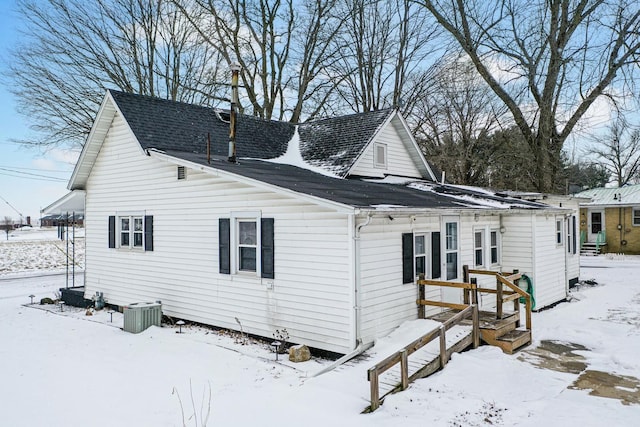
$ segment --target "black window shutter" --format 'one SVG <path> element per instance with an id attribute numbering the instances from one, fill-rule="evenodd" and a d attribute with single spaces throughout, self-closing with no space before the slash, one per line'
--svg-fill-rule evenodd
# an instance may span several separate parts
<path id="1" fill-rule="evenodd" d="M 440 237 L 440 232 L 432 232 L 431 235 L 431 241 L 432 263 L 432 278 L 436 279 L 441 277 L 441 254 L 440 250 L 441 246 Z"/>
<path id="2" fill-rule="evenodd" d="M 111 248 L 115 248 L 116 246 L 115 241 L 115 216 L 109 216 L 108 219 L 108 247 Z"/>
<path id="3" fill-rule="evenodd" d="M 153 215 L 146 215 L 144 218 L 144 251 L 153 251 Z"/>
<path id="4" fill-rule="evenodd" d="M 402 233 L 402 268 L 403 284 L 410 283 L 414 282 L 414 275 L 413 258 L 414 254 L 413 241 L 413 233 Z"/>
<path id="5" fill-rule="evenodd" d="M 230 274 L 230 218 L 219 218 L 219 272 L 222 274 Z"/>
<path id="6" fill-rule="evenodd" d="M 261 277 L 270 279 L 274 278 L 274 218 L 261 218 L 261 225 Z"/>
<path id="7" fill-rule="evenodd" d="M 572 216 L 572 246 L 573 244 L 572 253 L 575 254 L 576 254 L 577 239 L 576 234 L 576 216 Z"/>

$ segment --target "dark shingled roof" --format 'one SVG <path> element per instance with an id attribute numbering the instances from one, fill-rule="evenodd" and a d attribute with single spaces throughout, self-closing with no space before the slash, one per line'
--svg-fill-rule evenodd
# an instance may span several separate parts
<path id="1" fill-rule="evenodd" d="M 135 135 L 144 149 L 152 148 L 197 153 L 206 153 L 207 137 L 211 138 L 211 154 L 224 156 L 228 154 L 229 128 L 229 112 L 151 97 L 109 90 L 111 94 Z M 299 125 L 300 149 L 303 160 L 337 175 L 344 177 L 380 127 L 394 111 L 389 109 L 308 122 Z M 246 115 L 238 115 L 237 121 L 236 148 L 237 157 L 272 159 L 284 154 L 295 131 L 295 124 L 265 120 Z"/>
<path id="2" fill-rule="evenodd" d="M 419 181 L 419 185 L 427 185 L 429 192 L 401 184 L 390 184 L 357 179 L 344 179 L 349 169 L 394 110 L 384 110 L 310 122 L 299 125 L 300 145 L 303 158 L 306 162 L 337 174 L 344 178 L 333 178 L 296 166 L 265 161 L 279 157 L 284 154 L 295 132 L 295 125 L 285 122 L 269 121 L 245 115 L 238 116 L 236 151 L 239 163 L 227 162 L 229 125 L 228 113 L 205 107 L 114 91 L 109 91 L 143 149 L 163 152 L 167 155 L 260 181 L 285 189 L 354 207 L 367 208 L 382 206 L 414 208 L 486 208 L 500 202 L 503 208 L 543 208 L 547 205 L 493 195 L 469 189 Z M 211 137 L 212 160 L 209 165 L 206 159 L 207 134 Z"/>
<path id="3" fill-rule="evenodd" d="M 260 181 L 282 188 L 359 208 L 369 208 L 379 206 L 387 206 L 413 208 L 487 208 L 486 201 L 501 202 L 519 208 L 540 208 L 549 206 L 537 203 L 490 195 L 474 190 L 429 183 L 421 181 L 425 184 L 433 186 L 433 191 L 425 191 L 398 184 L 375 183 L 369 180 L 333 178 L 294 166 L 253 159 L 243 159 L 236 163 L 229 163 L 225 157 L 214 156 L 208 165 L 206 161 L 206 156 L 190 153 L 167 151 L 167 155 Z M 454 196 L 469 196 L 464 201 Z"/>
<path id="4" fill-rule="evenodd" d="M 350 169 L 381 126 L 393 112 L 392 108 L 376 111 L 349 115 L 328 119 L 314 121 L 301 124 L 299 128 L 300 141 L 300 149 L 303 159 L 312 165 L 326 168 L 341 177 L 345 177 Z"/>
<path id="5" fill-rule="evenodd" d="M 229 113 L 210 108 L 110 90 L 111 94 L 143 149 L 155 148 L 163 151 L 170 150 L 206 154 L 207 137 L 210 136 L 212 154 L 224 156 L 228 155 L 229 127 Z M 237 119 L 236 156 L 268 159 L 278 157 L 286 152 L 288 144 L 294 133 L 295 126 L 285 122 L 269 121 L 246 115 L 239 115 Z"/>

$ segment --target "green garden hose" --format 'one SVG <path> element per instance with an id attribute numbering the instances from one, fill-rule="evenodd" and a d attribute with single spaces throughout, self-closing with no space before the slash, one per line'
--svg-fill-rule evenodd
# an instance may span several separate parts
<path id="1" fill-rule="evenodd" d="M 533 294 L 534 289 L 533 284 L 533 280 L 528 276 L 524 274 L 521 275 L 521 280 L 526 280 L 527 284 L 526 292 L 530 295 L 532 304 L 532 309 L 533 311 L 536 307 L 536 302 L 534 297 Z M 520 299 L 520 303 L 526 303 L 525 298 L 521 297 Z"/>

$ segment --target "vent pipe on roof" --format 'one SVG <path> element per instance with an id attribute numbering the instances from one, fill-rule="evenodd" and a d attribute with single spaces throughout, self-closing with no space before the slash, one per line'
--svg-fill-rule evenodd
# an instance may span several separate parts
<path id="1" fill-rule="evenodd" d="M 231 84 L 232 92 L 231 100 L 230 119 L 229 149 L 228 156 L 228 161 L 235 163 L 236 161 L 236 122 L 238 99 L 238 83 L 239 73 L 241 68 L 239 64 L 233 62 L 230 67 L 232 72 L 232 80 Z"/>

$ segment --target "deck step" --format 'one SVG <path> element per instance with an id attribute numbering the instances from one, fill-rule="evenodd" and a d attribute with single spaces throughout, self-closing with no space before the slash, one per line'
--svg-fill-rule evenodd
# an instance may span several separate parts
<path id="1" fill-rule="evenodd" d="M 516 329 L 509 332 L 496 339 L 492 345 L 500 347 L 504 352 L 508 354 L 512 354 L 516 351 L 525 346 L 531 343 L 531 331 L 525 330 Z"/>

